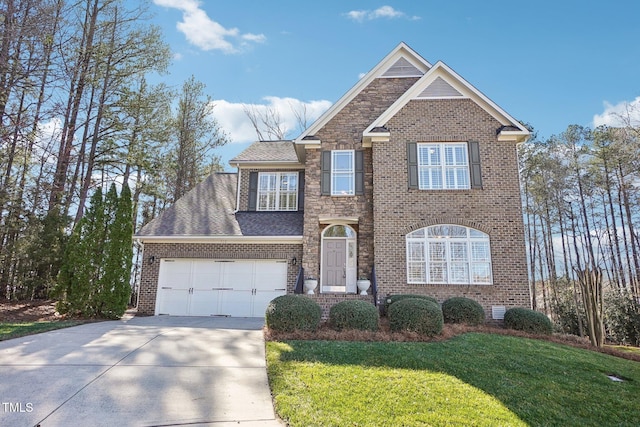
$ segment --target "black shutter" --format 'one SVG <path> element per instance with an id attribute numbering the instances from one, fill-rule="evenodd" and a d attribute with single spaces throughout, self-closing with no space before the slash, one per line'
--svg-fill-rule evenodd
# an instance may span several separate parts
<path id="1" fill-rule="evenodd" d="M 407 145 L 407 151 L 408 173 L 408 188 L 419 188 L 418 179 L 418 164 L 417 147 L 417 143 L 413 142 L 409 142 Z"/>
<path id="2" fill-rule="evenodd" d="M 298 172 L 298 202 L 297 200 L 298 206 L 298 211 L 303 211 L 304 209 L 304 194 L 305 180 L 305 176 L 304 172 L 300 171 L 302 172 Z"/>
<path id="3" fill-rule="evenodd" d="M 321 151 L 321 195 L 331 195 L 331 151 Z"/>
<path id="4" fill-rule="evenodd" d="M 364 164 L 363 151 L 359 150 L 355 152 L 355 195 L 364 195 Z"/>
<path id="5" fill-rule="evenodd" d="M 249 177 L 249 196 L 248 211 L 256 211 L 257 200 L 258 178 L 258 172 L 250 172 Z"/>
<path id="6" fill-rule="evenodd" d="M 469 141 L 468 144 L 469 159 L 470 179 L 470 185 L 472 189 L 482 189 L 482 184 L 481 167 L 479 145 L 478 141 Z"/>

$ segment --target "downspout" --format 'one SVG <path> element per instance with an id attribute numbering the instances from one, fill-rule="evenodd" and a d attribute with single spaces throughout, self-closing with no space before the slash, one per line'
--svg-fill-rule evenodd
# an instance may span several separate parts
<path id="1" fill-rule="evenodd" d="M 141 257 L 142 261 L 140 264 L 139 279 L 136 277 L 134 277 L 134 285 L 136 285 L 136 279 L 138 279 L 136 294 L 136 302 L 135 309 L 137 313 L 139 302 L 140 293 L 141 285 L 141 276 L 144 263 L 144 246 L 143 242 L 139 239 L 135 239 L 135 241 L 138 245 L 139 249 L 137 255 L 139 260 Z"/>
<path id="2" fill-rule="evenodd" d="M 234 213 L 234 214 L 238 212 L 239 210 L 240 196 L 241 176 L 241 170 L 242 169 L 237 166 L 236 166 L 238 171 L 237 176 L 237 181 L 236 200 L 236 207 Z"/>

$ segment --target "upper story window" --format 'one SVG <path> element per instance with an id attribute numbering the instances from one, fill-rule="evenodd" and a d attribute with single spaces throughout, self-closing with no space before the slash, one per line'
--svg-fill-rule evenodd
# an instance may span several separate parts
<path id="1" fill-rule="evenodd" d="M 355 175 L 354 154 L 354 150 L 332 150 L 331 175 L 331 195 L 353 195 L 355 190 L 354 187 Z"/>
<path id="2" fill-rule="evenodd" d="M 478 141 L 470 141 L 468 142 L 429 143 L 419 143 L 411 142 L 407 144 L 408 178 L 408 187 L 423 190 L 443 190 L 452 189 L 456 190 L 477 189 L 482 189 L 482 177 L 480 161 L 480 150 Z"/>
<path id="3" fill-rule="evenodd" d="M 257 202 L 257 210 L 262 211 L 294 211 L 298 209 L 297 203 L 298 189 L 298 172 L 262 172 L 258 174 Z"/>
<path id="4" fill-rule="evenodd" d="M 321 195 L 344 196 L 360 195 L 364 194 L 364 158 L 363 151 L 359 150 L 333 150 L 329 151 L 322 151 L 321 156 Z"/>
<path id="5" fill-rule="evenodd" d="M 467 143 L 421 143 L 417 145 L 418 157 L 418 167 L 419 189 L 470 189 L 469 172 L 469 166 L 467 154 Z"/>
<path id="6" fill-rule="evenodd" d="M 407 282 L 414 284 L 492 284 L 491 256 L 488 235 L 478 230 L 462 226 L 445 224 L 432 226 L 417 230 L 406 235 L 407 271 Z"/>

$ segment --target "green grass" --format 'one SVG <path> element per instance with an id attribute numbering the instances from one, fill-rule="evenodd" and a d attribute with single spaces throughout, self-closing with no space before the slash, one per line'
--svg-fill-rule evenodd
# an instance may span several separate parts
<path id="1" fill-rule="evenodd" d="M 39 333 L 74 326 L 81 324 L 81 321 L 68 320 L 66 321 L 53 321 L 35 322 L 13 323 L 8 323 L 0 322 L 0 341 Z"/>
<path id="2" fill-rule="evenodd" d="M 267 363 L 269 378 L 278 414 L 292 426 L 597 426 L 640 426 L 640 363 L 598 353 L 543 341 L 489 334 L 468 333 L 444 342 L 420 343 L 315 341 L 267 342 Z M 614 382 L 607 378 L 608 373 L 624 378 L 625 382 Z"/>

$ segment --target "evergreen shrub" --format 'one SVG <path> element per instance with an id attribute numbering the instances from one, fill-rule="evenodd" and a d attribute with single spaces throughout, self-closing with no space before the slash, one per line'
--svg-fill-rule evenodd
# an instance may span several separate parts
<path id="1" fill-rule="evenodd" d="M 265 320 L 267 327 L 275 331 L 287 332 L 300 331 L 316 331 L 320 324 L 322 311 L 320 306 L 316 302 L 309 298 L 302 295 L 293 295 L 290 294 L 277 297 L 268 304 L 265 314 Z"/>
<path id="2" fill-rule="evenodd" d="M 422 298 L 406 298 L 394 302 L 389 306 L 388 311 L 389 324 L 392 331 L 404 331 L 415 332 L 430 336 L 441 334 L 443 327 L 443 315 L 440 306 L 432 301 Z"/>
<path id="3" fill-rule="evenodd" d="M 442 310 L 445 323 L 461 323 L 474 326 L 483 324 L 485 320 L 485 315 L 484 310 L 480 304 L 474 300 L 463 297 L 452 297 L 443 302 L 442 306 Z"/>
<path id="4" fill-rule="evenodd" d="M 368 302 L 360 300 L 346 300 L 332 306 L 329 312 L 329 323 L 332 328 L 338 331 L 346 329 L 366 330 L 371 331 L 377 331 L 379 326 L 379 313 L 377 308 L 372 304 Z"/>
<path id="5" fill-rule="evenodd" d="M 396 295 L 390 295 L 385 299 L 384 308 L 384 314 L 387 314 L 390 305 L 398 301 L 410 298 L 414 298 L 423 299 L 427 300 L 439 305 L 438 301 L 433 297 L 424 295 L 414 294 L 398 294 Z"/>
<path id="6" fill-rule="evenodd" d="M 510 308 L 505 312 L 504 319 L 505 328 L 523 331 L 528 333 L 537 334 L 551 335 L 553 328 L 552 323 L 546 315 L 540 312 L 525 308 Z"/>

